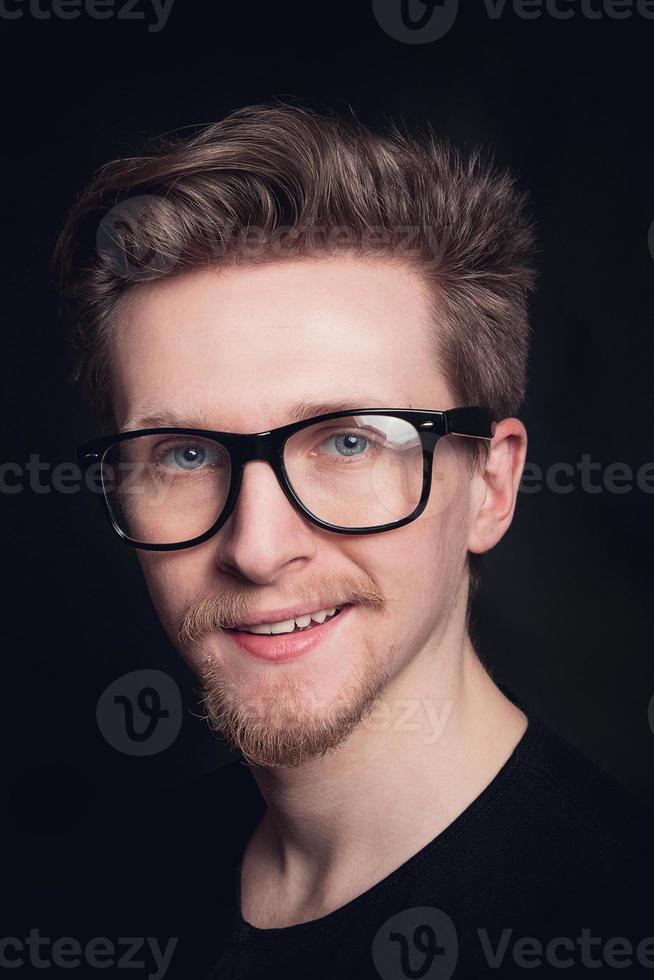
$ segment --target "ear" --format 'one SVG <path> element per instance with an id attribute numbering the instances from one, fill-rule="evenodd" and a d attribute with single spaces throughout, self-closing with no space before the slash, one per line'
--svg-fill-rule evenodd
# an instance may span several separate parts
<path id="1" fill-rule="evenodd" d="M 467 547 L 470 552 L 481 553 L 488 551 L 498 543 L 510 525 L 516 505 L 517 495 L 526 457 L 527 445 L 527 431 L 518 418 L 507 418 L 496 424 L 490 447 L 489 459 L 484 471 L 476 473 L 472 480 L 470 527 Z"/>

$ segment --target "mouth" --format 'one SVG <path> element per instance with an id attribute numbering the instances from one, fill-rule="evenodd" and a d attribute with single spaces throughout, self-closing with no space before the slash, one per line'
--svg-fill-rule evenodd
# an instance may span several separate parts
<path id="1" fill-rule="evenodd" d="M 253 632 L 249 630 L 225 627 L 224 632 L 243 651 L 258 659 L 274 662 L 281 662 L 297 658 L 308 652 L 340 628 L 340 624 L 347 618 L 354 606 L 350 603 L 335 608 L 334 614 L 325 617 L 322 623 L 312 619 L 306 626 L 301 626 L 296 623 L 288 632 L 273 633 Z"/>
<path id="2" fill-rule="evenodd" d="M 284 623 L 272 624 L 253 627 L 224 627 L 229 632 L 237 632 L 251 635 L 276 636 L 283 636 L 294 635 L 298 633 L 304 633 L 323 625 L 335 618 L 350 604 L 345 604 L 334 607 L 334 612 L 324 610 L 319 613 L 299 617 L 294 621 L 290 620 Z M 289 626 L 293 621 L 293 627 Z"/>

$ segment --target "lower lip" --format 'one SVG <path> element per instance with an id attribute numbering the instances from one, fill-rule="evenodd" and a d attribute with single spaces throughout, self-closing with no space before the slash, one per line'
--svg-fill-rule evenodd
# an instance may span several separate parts
<path id="1" fill-rule="evenodd" d="M 242 631 L 226 630 L 225 635 L 232 638 L 241 649 L 256 658 L 270 662 L 283 662 L 303 656 L 334 632 L 341 620 L 349 613 L 353 606 L 345 605 L 340 612 L 320 625 L 315 625 L 310 629 L 287 634 L 268 635 L 254 634 Z"/>

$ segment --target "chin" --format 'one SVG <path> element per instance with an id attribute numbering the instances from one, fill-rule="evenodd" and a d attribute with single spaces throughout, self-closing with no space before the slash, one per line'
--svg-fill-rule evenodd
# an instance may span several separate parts
<path id="1" fill-rule="evenodd" d="M 254 765 L 297 765 L 335 750 L 370 713 L 389 681 L 389 672 L 377 658 L 365 652 L 355 670 L 351 660 L 341 659 L 341 678 L 322 661 L 274 665 L 257 662 L 233 669 L 220 654 L 207 653 L 200 662 L 197 672 L 203 687 L 202 708 L 210 726 L 219 732 Z"/>

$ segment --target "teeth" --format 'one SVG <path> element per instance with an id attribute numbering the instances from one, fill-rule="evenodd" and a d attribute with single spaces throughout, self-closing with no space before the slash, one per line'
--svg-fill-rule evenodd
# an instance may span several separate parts
<path id="1" fill-rule="evenodd" d="M 264 624 L 259 624 L 246 629 L 241 630 L 244 632 L 248 632 L 258 634 L 271 634 L 272 630 L 270 625 Z"/>
<path id="2" fill-rule="evenodd" d="M 321 610 L 311 614 L 284 621 L 273 623 L 261 624 L 247 628 L 243 628 L 242 631 L 256 634 L 271 635 L 281 634 L 293 632 L 297 628 L 303 629 L 308 627 L 312 620 L 319 624 L 324 623 L 326 619 L 334 615 L 339 607 L 332 607 L 334 608 Z"/>
<path id="3" fill-rule="evenodd" d="M 271 634 L 279 634 L 289 632 L 295 628 L 295 623 L 293 619 L 271 624 L 268 628 Z"/>

